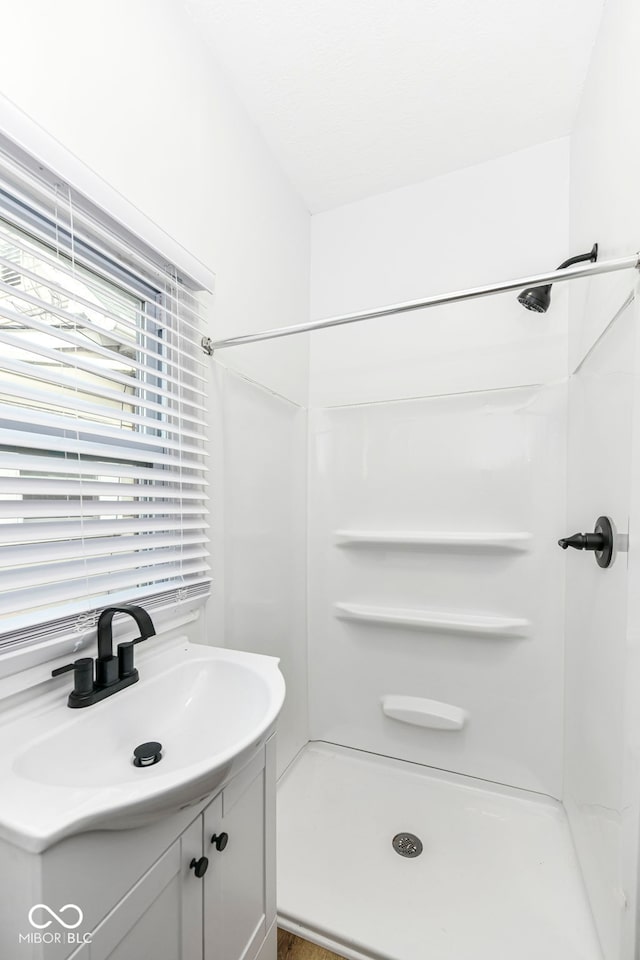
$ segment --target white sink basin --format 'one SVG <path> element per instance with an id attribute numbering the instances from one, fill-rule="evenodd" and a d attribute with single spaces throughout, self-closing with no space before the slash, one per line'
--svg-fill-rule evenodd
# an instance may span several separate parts
<path id="1" fill-rule="evenodd" d="M 92 829 L 118 829 L 136 826 L 202 800 L 240 766 L 272 729 L 284 699 L 284 684 L 277 659 L 183 642 L 156 656 L 139 657 L 140 681 L 93 706 L 72 710 L 65 705 L 71 685 L 61 684 L 55 695 L 32 701 L 34 709 L 3 725 L 0 735 L 0 836 L 30 851 L 39 852 L 66 836 Z M 163 746 L 161 762 L 141 769 L 132 764 L 134 747 L 147 741 L 159 741 Z"/>

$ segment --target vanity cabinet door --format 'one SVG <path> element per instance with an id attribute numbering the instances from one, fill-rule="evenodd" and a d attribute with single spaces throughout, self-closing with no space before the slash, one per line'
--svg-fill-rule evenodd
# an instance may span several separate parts
<path id="1" fill-rule="evenodd" d="M 104 919 L 92 933 L 92 942 L 85 944 L 72 955 L 72 960 L 160 960 L 203 960 L 202 933 L 204 878 L 197 878 L 190 865 L 192 859 L 200 859 L 202 851 L 202 819 L 200 816 L 163 855 Z"/>
<path id="2" fill-rule="evenodd" d="M 273 759 L 276 741 L 272 737 L 264 749 L 240 772 L 204 812 L 204 852 L 211 862 L 205 880 L 204 925 L 205 960 L 255 960 L 275 915 L 275 777 Z"/>

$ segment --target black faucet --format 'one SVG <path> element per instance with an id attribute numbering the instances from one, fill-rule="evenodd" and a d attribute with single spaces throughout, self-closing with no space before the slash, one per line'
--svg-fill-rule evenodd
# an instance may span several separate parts
<path id="1" fill-rule="evenodd" d="M 95 662 L 95 679 L 94 681 L 93 658 L 85 657 L 52 671 L 52 677 L 74 670 L 74 688 L 68 697 L 68 706 L 72 708 L 84 707 L 95 703 L 138 681 L 139 675 L 134 666 L 134 645 L 156 634 L 155 629 L 150 616 L 144 609 L 136 605 L 129 604 L 109 607 L 102 611 L 98 620 L 98 656 Z M 117 648 L 117 655 L 113 654 L 112 620 L 116 613 L 128 614 L 134 619 L 140 631 L 140 636 L 133 640 L 120 643 Z"/>

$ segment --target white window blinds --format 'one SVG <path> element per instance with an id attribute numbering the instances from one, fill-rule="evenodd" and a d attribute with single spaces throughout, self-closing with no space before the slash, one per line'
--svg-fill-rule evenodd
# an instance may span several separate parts
<path id="1" fill-rule="evenodd" d="M 69 190 L 5 156 L 0 177 L 0 648 L 58 634 L 108 604 L 136 600 L 150 606 L 169 605 L 207 593 L 209 579 L 207 541 L 204 441 L 206 382 L 196 295 L 174 268 L 165 265 L 70 194 Z"/>

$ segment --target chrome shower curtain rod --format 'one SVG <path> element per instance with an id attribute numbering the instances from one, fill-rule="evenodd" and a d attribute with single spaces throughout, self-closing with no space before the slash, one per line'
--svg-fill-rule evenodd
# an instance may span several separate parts
<path id="1" fill-rule="evenodd" d="M 215 341 L 206 337 L 202 339 L 202 347 L 206 353 L 213 354 L 216 350 L 323 329 L 380 317 L 405 313 L 450 303 L 474 299 L 528 287 L 532 287 L 640 267 L 640 253 L 632 256 L 587 264 L 497 283 L 385 306 L 380 308 L 352 313 L 286 327 L 277 328 Z"/>

